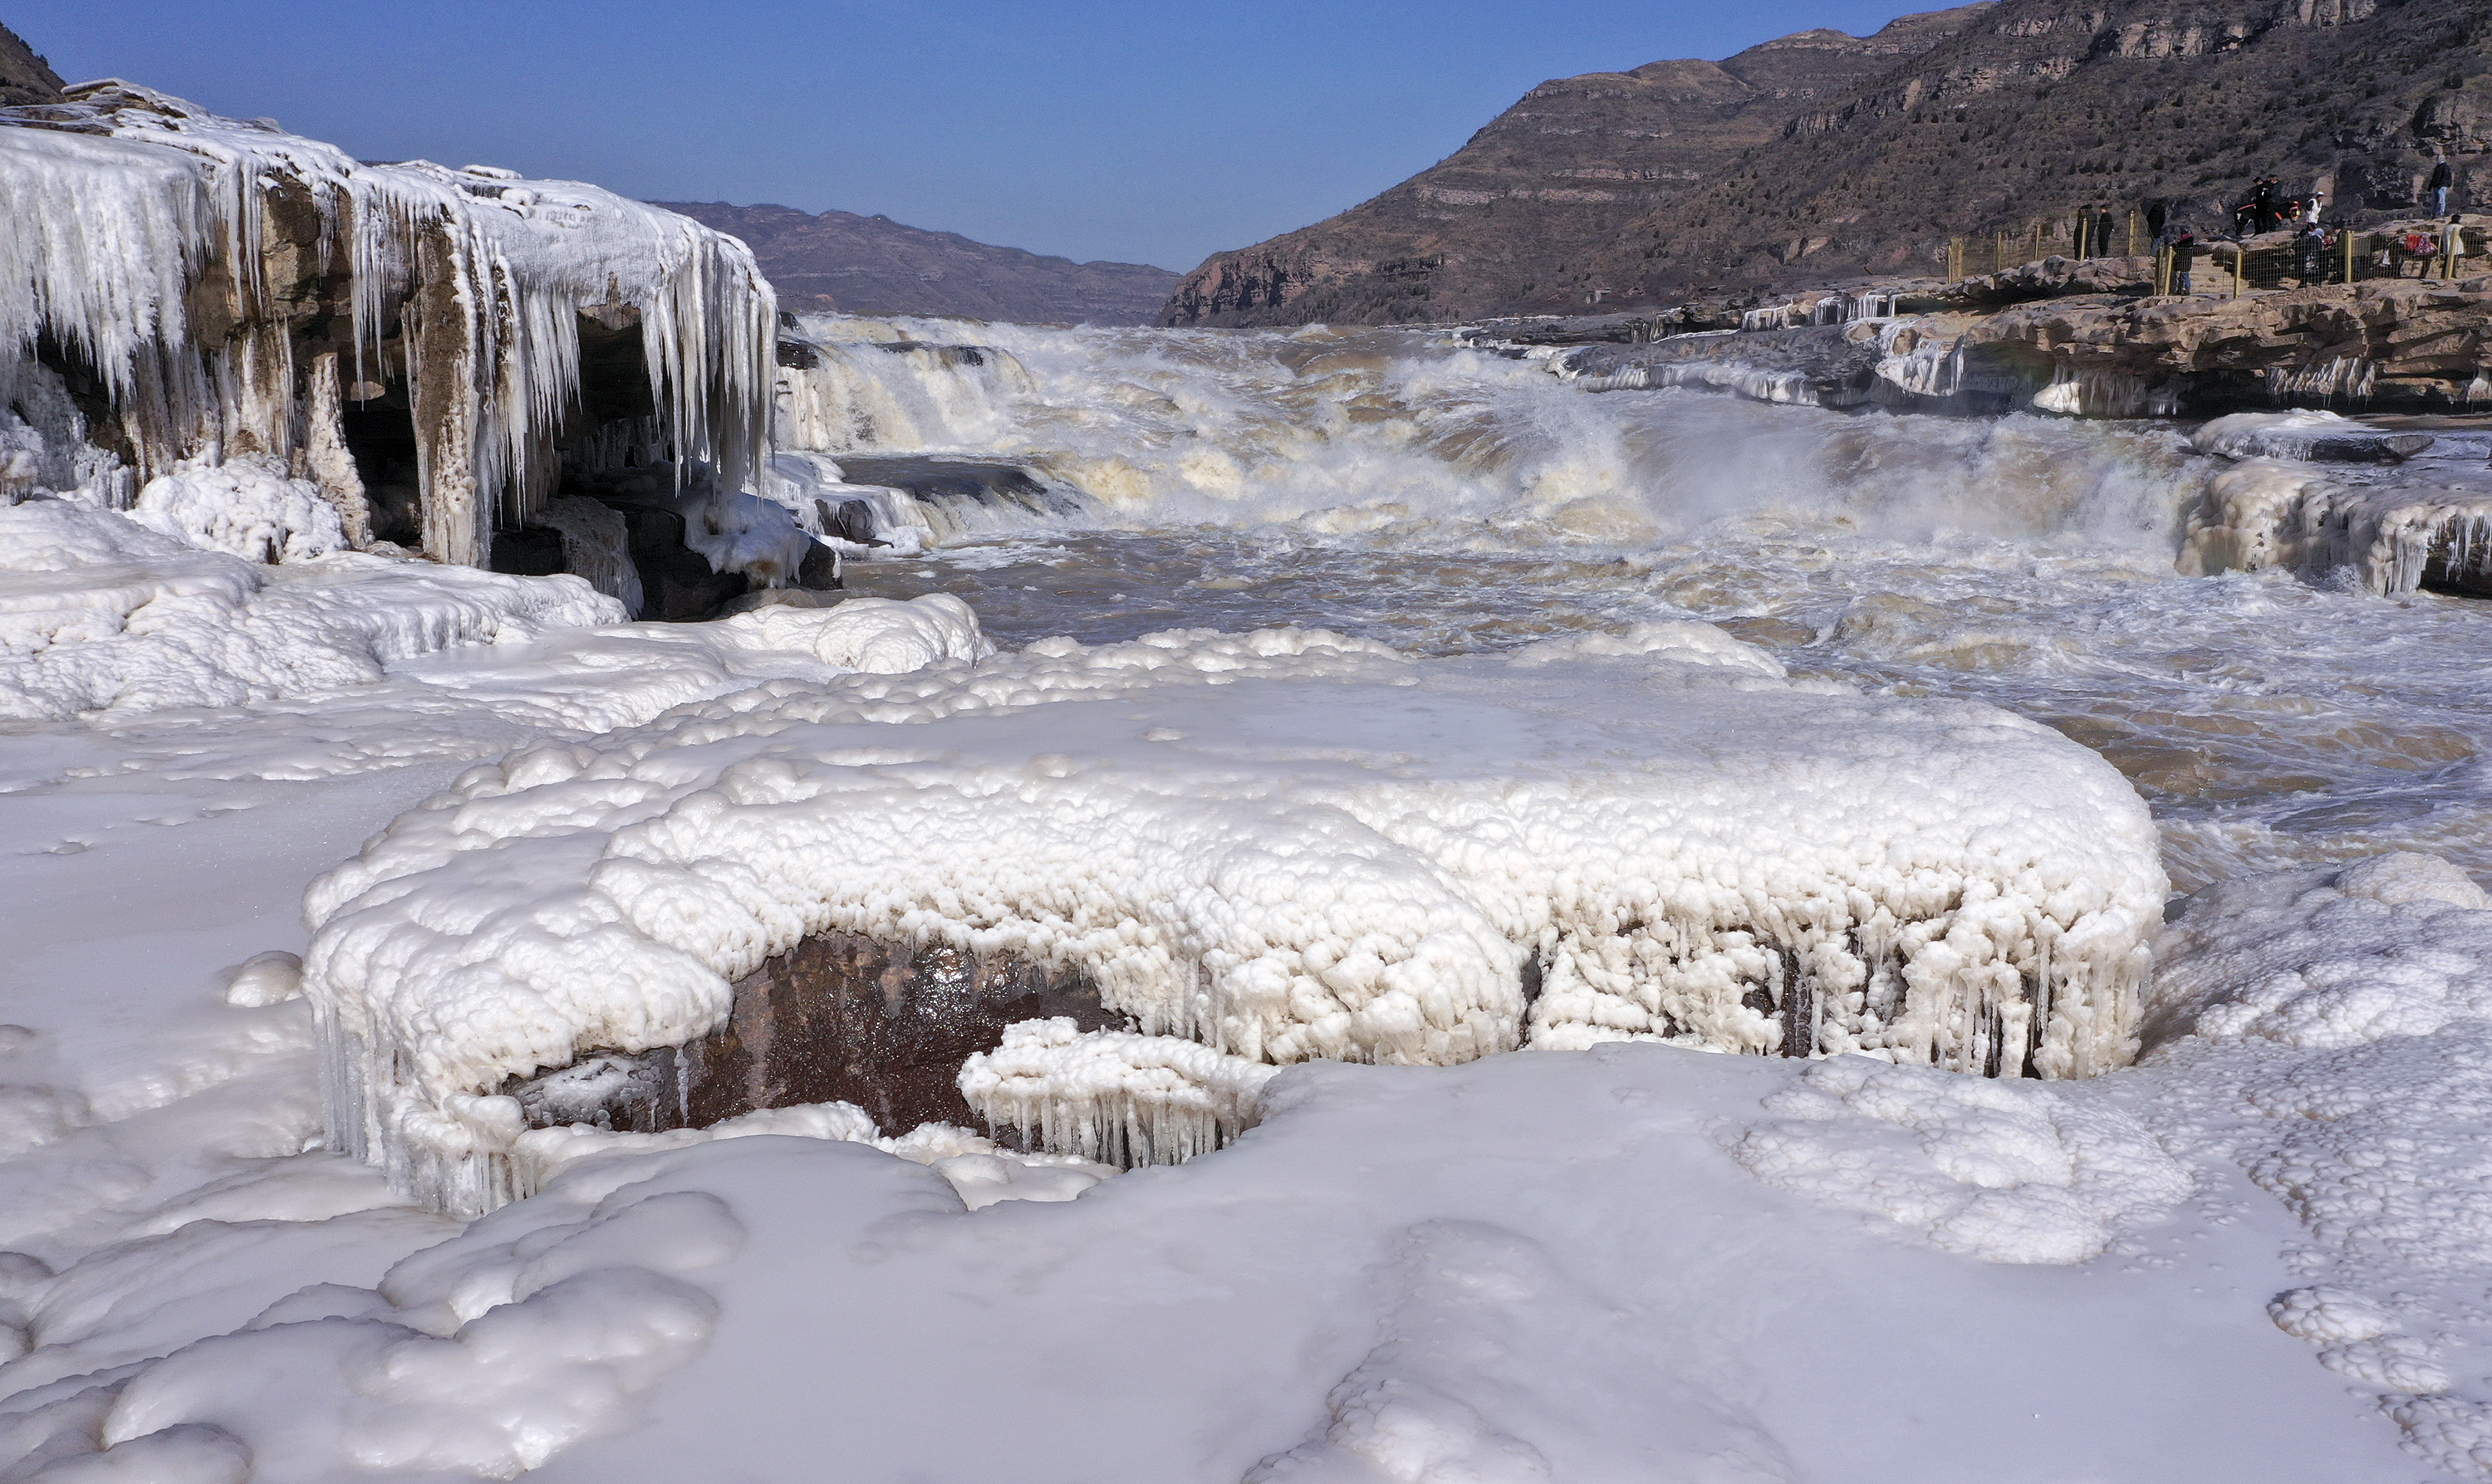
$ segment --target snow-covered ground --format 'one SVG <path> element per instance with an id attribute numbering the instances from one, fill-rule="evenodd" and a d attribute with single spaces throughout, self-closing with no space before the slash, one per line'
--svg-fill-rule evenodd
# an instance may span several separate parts
<path id="1" fill-rule="evenodd" d="M 1297 338 L 1113 338 L 981 326 L 1024 371 L 961 387 L 911 438 L 1044 466 L 1098 514 L 850 568 L 865 592 L 958 588 L 971 600 L 762 610 L 708 626 L 630 625 L 588 584 L 307 549 L 170 510 L 156 524 L 47 500 L 10 507 L 0 583 L 0 1480 L 673 1479 L 1700 1480 L 2409 1480 L 2492 1476 L 2492 905 L 2480 890 L 2480 611 L 2462 600 L 2171 568 L 2211 461 L 2168 432 L 1742 408 L 1682 393 L 1583 398 L 1528 367 Z M 1243 1136 L 1181 1164 L 1132 1170 L 1013 1154 L 965 1131 L 895 1139 L 835 1107 L 770 1112 L 709 1138 L 534 1132 L 508 1203 L 461 1223 L 324 1143 L 320 1016 L 387 1019 L 415 1113 L 493 1119 L 493 1081 L 592 1043 L 679 1038 L 743 965 L 834 921 L 1066 950 L 1161 1021 L 1100 1057 L 1230 1097 Z M 2137 1060 L 2092 1078 L 1987 1080 L 1915 1064 L 1914 1044 L 1826 1022 L 1880 1056 L 1725 1055 L 1743 1022 L 1677 972 L 1701 920 L 1732 989 L 1783 908 L 1801 947 L 1859 940 L 1829 913 L 1903 921 L 1906 888 L 1925 890 L 1913 984 L 1955 994 L 1990 961 L 2074 978 L 2151 942 L 2158 966 L 2119 1024 Z M 1445 1066 L 1529 945 L 1544 960 L 1538 1022 L 1558 1020 L 1574 953 L 1585 1023 L 1662 1040 L 1569 1038 Z M 1071 1074 L 1044 1034 L 989 1057 L 997 1097 Z M 1253 1035 L 1356 1056 L 1233 1072 Z M 2156 921 L 2163 871 L 2197 894 Z"/>

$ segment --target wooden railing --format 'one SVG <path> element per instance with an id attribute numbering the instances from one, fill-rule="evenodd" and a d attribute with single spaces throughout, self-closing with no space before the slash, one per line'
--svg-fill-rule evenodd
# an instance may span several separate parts
<path id="1" fill-rule="evenodd" d="M 2238 296 L 2247 291 L 2328 283 L 2349 284 L 2368 280 L 2410 277 L 2449 281 L 2492 270 L 2492 231 L 2445 223 L 2430 234 L 2433 251 L 2422 255 L 2408 252 L 2405 232 L 2336 229 L 2324 244 L 2292 243 L 2257 249 L 2230 241 L 2195 244 L 2191 252 L 2192 292 Z M 2172 293 L 2182 267 L 2179 252 L 2167 246 L 2156 253 L 2154 293 Z M 2464 267 L 2469 258 L 2479 261 L 2477 270 Z"/>
<path id="2" fill-rule="evenodd" d="M 1947 250 L 1947 277 L 1949 282 L 2002 271 L 2055 255 L 2071 257 L 2140 256 L 2151 252 L 2151 234 L 2147 231 L 2141 213 L 2131 208 L 2123 220 L 2115 216 L 2107 231 L 2100 223 L 2106 208 L 2091 208 L 2072 217 L 2040 219 L 2016 228 L 1951 238 Z"/>
<path id="3" fill-rule="evenodd" d="M 2453 280 L 2492 269 L 2492 235 L 2483 227 L 2444 224 L 2435 229 L 2435 252 L 2420 258 L 2404 251 L 2404 233 L 2333 228 L 2315 259 L 2300 243 L 2250 249 L 2229 240 L 2200 241 L 2191 250 L 2192 291 L 2232 294 L 2297 284 L 2356 282 L 2391 277 L 2423 277 Z M 2153 242 L 2136 209 L 2104 229 L 2099 210 L 2088 210 L 2073 217 L 2038 220 L 2017 229 L 1953 237 L 1946 249 L 1947 282 L 2000 272 L 2051 257 L 2154 256 L 2154 292 L 2169 293 L 2182 269 L 2174 249 Z M 2479 263 L 2473 271 L 2462 267 L 2471 258 Z"/>

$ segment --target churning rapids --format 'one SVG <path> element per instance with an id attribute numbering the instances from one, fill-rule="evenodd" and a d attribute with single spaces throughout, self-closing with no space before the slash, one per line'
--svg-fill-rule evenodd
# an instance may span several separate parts
<path id="1" fill-rule="evenodd" d="M 805 320 L 821 364 L 782 381 L 782 439 L 846 460 L 860 483 L 891 454 L 1020 464 L 1054 498 L 931 499 L 921 515 L 936 544 L 910 559 L 851 563 L 849 586 L 883 596 L 958 593 L 1006 645 L 1060 634 L 1096 643 L 1172 627 L 1324 626 L 1424 654 L 1465 654 L 1655 618 L 1701 618 L 1774 652 L 1795 673 L 1837 676 L 1877 693 L 1976 697 L 2045 723 L 2104 755 L 2154 810 L 2176 891 L 2248 872 L 2417 848 L 2492 874 L 2492 675 L 2481 664 L 2492 606 L 2426 591 L 2381 599 L 2345 577 L 2314 582 L 2281 572 L 2191 579 L 2174 570 L 2186 514 L 2222 461 L 2194 453 L 2179 425 L 2019 415 L 1977 419 L 1768 405 L 1698 390 L 1586 396 L 1532 359 L 1513 360 L 1411 332 L 1310 330 L 1290 335 L 1047 329 L 940 321 Z M 2492 419 L 2439 427 L 2433 449 L 2401 469 L 2332 476 L 2491 489 Z"/>

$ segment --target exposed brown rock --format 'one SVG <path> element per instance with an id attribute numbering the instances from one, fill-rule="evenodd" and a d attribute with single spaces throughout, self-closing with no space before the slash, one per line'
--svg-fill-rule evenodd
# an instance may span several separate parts
<path id="1" fill-rule="evenodd" d="M 1961 342 L 1972 357 L 2050 379 L 2084 373 L 2116 373 L 2142 384 L 2179 379 L 2183 405 L 2200 411 L 2245 403 L 2342 404 L 2353 401 L 2377 409 L 2462 407 L 2472 388 L 2492 384 L 2492 280 L 2452 282 L 2389 280 L 2221 298 L 2074 299 L 2023 305 L 1961 321 Z M 1955 316 L 1936 316 L 1919 333 L 1944 336 L 1957 328 Z"/>
<path id="2" fill-rule="evenodd" d="M 653 1132 L 711 1124 L 758 1110 L 841 1100 L 857 1105 L 888 1135 L 933 1120 L 971 1126 L 979 1122 L 956 1085 L 961 1065 L 970 1054 L 995 1047 L 1010 1023 L 1062 1016 L 1088 1029 L 1128 1028 L 1127 1018 L 1101 1008 L 1097 989 L 1078 973 L 1052 971 L 1018 960 L 980 957 L 947 946 L 904 947 L 836 932 L 815 935 L 735 984 L 730 1023 L 696 1043 L 635 1055 L 602 1053 L 571 1068 L 514 1083 L 502 1090 L 519 1100 L 532 1127 L 585 1122 L 620 1131 Z"/>
<path id="3" fill-rule="evenodd" d="M 0 25 L 0 107 L 54 103 L 60 100 L 64 87 L 63 79 L 52 70 L 46 59 L 36 53 L 19 36 Z"/>

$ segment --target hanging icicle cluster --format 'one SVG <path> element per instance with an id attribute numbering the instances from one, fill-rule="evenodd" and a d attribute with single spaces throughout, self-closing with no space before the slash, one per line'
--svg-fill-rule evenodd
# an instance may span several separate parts
<path id="1" fill-rule="evenodd" d="M 118 455 L 135 474 L 113 488 L 131 489 L 182 461 L 255 454 L 281 459 L 338 504 L 350 533 L 368 528 L 367 492 L 344 429 L 350 408 L 401 407 L 413 433 L 420 544 L 445 562 L 484 564 L 493 524 L 525 520 L 556 490 L 563 461 L 592 470 L 621 450 L 668 445 L 678 473 L 706 464 L 723 490 L 741 489 L 765 465 L 775 303 L 744 245 L 691 221 L 578 183 L 526 181 L 492 167 L 365 163 L 264 121 L 231 121 L 146 88 L 110 80 L 71 90 L 65 103 L 0 111 L 0 189 L 13 203 L 13 230 L 0 236 L 0 413 L 59 384 L 78 403 L 78 435 Z M 582 320 L 610 338 L 638 331 L 647 405 L 602 416 L 582 399 Z"/>

